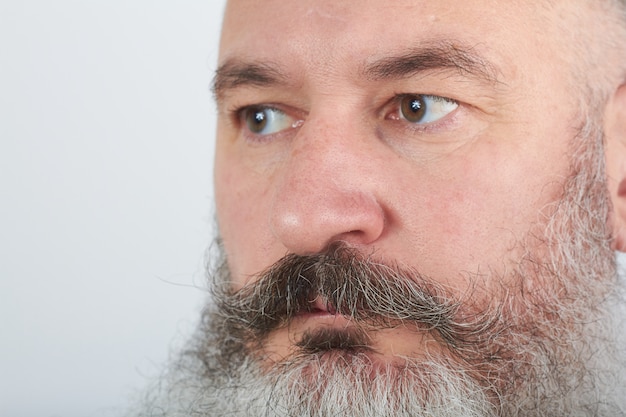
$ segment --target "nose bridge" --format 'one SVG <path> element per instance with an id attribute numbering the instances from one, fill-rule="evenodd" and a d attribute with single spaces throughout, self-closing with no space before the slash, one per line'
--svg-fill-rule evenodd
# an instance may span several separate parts
<path id="1" fill-rule="evenodd" d="M 340 188 L 346 190 L 355 187 L 355 181 L 364 179 L 361 170 L 365 135 L 353 131 L 353 127 L 344 122 L 324 119 L 320 121 L 312 120 L 306 122 L 293 143 L 287 169 L 290 180 L 307 188 L 314 184 L 329 188 Z"/>
<path id="2" fill-rule="evenodd" d="M 309 118 L 301 128 L 293 142 L 289 156 L 284 165 L 276 184 L 271 223 L 274 234 L 290 252 L 303 254 L 319 252 L 335 241 L 344 241 L 353 245 L 365 245 L 376 241 L 384 228 L 384 212 L 378 201 L 371 169 L 367 162 L 373 158 L 365 132 L 336 114 L 324 117 Z"/>

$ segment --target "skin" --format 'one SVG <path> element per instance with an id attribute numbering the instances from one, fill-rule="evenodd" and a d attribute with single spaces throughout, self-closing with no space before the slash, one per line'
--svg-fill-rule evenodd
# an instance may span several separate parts
<path id="1" fill-rule="evenodd" d="M 236 62 L 269 64 L 284 75 L 279 83 L 229 85 L 216 91 L 219 111 L 215 172 L 215 185 L 218 223 L 235 289 L 255 279 L 258 274 L 288 253 L 307 254 L 319 252 L 341 240 L 376 259 L 412 268 L 444 285 L 454 295 L 480 305 L 499 292 L 522 285 L 529 290 L 544 284 L 528 276 L 523 283 L 513 282 L 509 272 L 517 267 L 528 247 L 541 254 L 542 223 L 561 194 L 563 181 L 570 173 L 571 142 L 579 127 L 579 97 L 573 97 L 574 73 L 567 71 L 577 60 L 570 35 L 561 29 L 575 24 L 573 9 L 582 6 L 577 2 L 555 1 L 550 7 L 522 2 L 475 0 L 466 2 L 402 0 L 381 6 L 381 2 L 324 0 L 274 1 L 230 0 L 225 16 L 218 65 Z M 437 68 L 398 78 L 374 79 L 363 72 L 374 62 L 441 42 L 472 52 L 484 65 L 484 74 L 471 74 L 455 69 Z M 398 94 L 430 94 L 455 100 L 459 107 L 432 123 L 417 126 L 399 117 Z M 346 319 L 328 313 L 301 318 L 271 337 L 265 349 L 275 361 L 290 354 L 303 331 L 324 326 L 348 326 Z M 398 328 L 373 335 L 375 347 L 386 358 L 402 355 L 418 356 L 438 350 L 436 343 L 408 329 Z M 289 123 L 280 131 L 265 136 L 252 133 L 238 109 L 253 105 L 268 105 L 284 113 Z M 622 160 L 610 161 L 612 194 L 618 195 Z M 618 117 L 608 118 L 616 137 L 622 135 Z M 608 108 L 617 113 L 626 107 L 623 97 Z M 616 230 L 621 230 L 621 220 L 614 219 Z"/>

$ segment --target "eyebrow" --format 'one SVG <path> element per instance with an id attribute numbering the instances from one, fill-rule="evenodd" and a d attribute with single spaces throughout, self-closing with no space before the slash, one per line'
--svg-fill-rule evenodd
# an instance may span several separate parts
<path id="1" fill-rule="evenodd" d="M 406 78 L 426 71 L 439 70 L 454 70 L 465 76 L 476 78 L 489 84 L 495 84 L 499 82 L 497 76 L 499 72 L 494 64 L 489 62 L 474 50 L 475 48 L 448 41 L 440 41 L 435 43 L 422 45 L 397 56 L 385 57 L 374 61 L 366 65 L 363 73 L 369 80 L 396 79 Z"/>
<path id="2" fill-rule="evenodd" d="M 218 101 L 229 91 L 242 86 L 249 86 L 268 87 L 286 82 L 288 77 L 279 71 L 277 66 L 269 63 L 247 62 L 234 58 L 228 60 L 217 69 L 214 76 L 211 89 L 213 93 L 215 100 Z"/>
<path id="3" fill-rule="evenodd" d="M 363 67 L 362 75 L 369 80 L 376 81 L 407 78 L 428 71 L 454 70 L 465 76 L 469 76 L 490 84 L 498 83 L 496 67 L 473 50 L 475 49 L 452 42 L 441 41 L 436 43 L 424 44 L 398 55 L 389 56 L 374 60 Z M 280 71 L 278 65 L 268 62 L 245 61 L 237 58 L 231 58 L 224 63 L 216 70 L 211 89 L 216 101 L 220 101 L 228 91 L 244 86 L 269 87 L 286 84 L 289 77 Z"/>

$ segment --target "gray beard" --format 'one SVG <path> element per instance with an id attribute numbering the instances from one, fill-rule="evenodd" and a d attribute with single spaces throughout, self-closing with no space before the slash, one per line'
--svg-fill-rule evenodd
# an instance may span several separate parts
<path id="1" fill-rule="evenodd" d="M 241 320 L 241 312 L 229 312 L 227 307 L 241 301 L 226 288 L 230 278 L 221 250 L 217 257 L 215 295 L 204 311 L 201 323 L 193 339 L 149 392 L 135 416 L 311 416 L 419 416 L 442 417 L 622 416 L 626 414 L 626 369 L 623 352 L 618 349 L 616 311 L 624 304 L 607 227 L 610 205 L 606 190 L 601 131 L 591 125 L 582 129 L 576 140 L 571 176 L 564 182 L 562 198 L 546 209 L 548 221 L 540 227 L 544 235 L 528 234 L 507 277 L 493 276 L 491 280 L 502 283 L 503 290 L 480 313 L 479 321 L 472 322 L 475 343 L 464 344 L 462 353 L 417 359 L 401 358 L 396 364 L 374 364 L 369 353 L 347 349 L 303 351 L 267 369 L 261 367 L 262 343 L 254 344 L 255 337 L 263 339 L 263 333 L 249 331 L 245 326 L 259 315 Z M 354 316 L 358 312 L 346 311 L 347 315 Z"/>

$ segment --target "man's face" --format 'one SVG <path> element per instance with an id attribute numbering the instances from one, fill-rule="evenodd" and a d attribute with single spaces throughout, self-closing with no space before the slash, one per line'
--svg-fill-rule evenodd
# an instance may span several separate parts
<path id="1" fill-rule="evenodd" d="M 219 64 L 226 66 L 218 83 L 219 119 L 216 167 L 216 192 L 219 226 L 235 288 L 240 288 L 287 253 L 312 254 L 340 241 L 377 260 L 416 269 L 459 296 L 472 291 L 473 297 L 489 297 L 507 283 L 491 278 L 506 276 L 529 248 L 536 249 L 552 203 L 561 196 L 564 179 L 569 175 L 571 144 L 577 128 L 578 97 L 572 97 L 566 54 L 554 23 L 545 27 L 544 20 L 557 18 L 537 6 L 488 1 L 458 2 L 399 1 L 381 7 L 380 2 L 299 1 L 295 2 L 256 2 L 240 0 L 229 2 L 224 25 Z M 414 333 L 396 330 L 380 334 L 375 345 L 386 355 L 414 355 L 429 349 L 429 343 Z M 335 324 L 336 316 L 329 314 L 277 333 L 267 347 L 280 357 L 288 353 L 294 337 L 306 328 Z"/>
<path id="2" fill-rule="evenodd" d="M 575 81 L 576 56 L 568 30 L 579 2 L 519 2 L 397 1 L 385 5 L 376 1 L 268 1 L 232 0 L 227 4 L 215 90 L 219 109 L 215 179 L 218 223 L 228 270 L 228 290 L 233 294 L 269 294 L 259 316 L 243 322 L 250 323 L 275 315 L 267 309 L 273 298 L 301 303 L 265 328 L 259 328 L 247 346 L 255 362 L 268 372 L 307 356 L 366 359 L 372 368 L 358 375 L 373 377 L 385 367 L 434 362 L 467 370 L 460 378 L 474 379 L 492 403 L 518 380 L 508 380 L 507 372 L 525 373 L 532 358 L 577 361 L 559 350 L 520 352 L 514 348 L 540 338 L 558 337 L 579 337 L 582 330 L 575 318 L 590 313 L 584 309 L 566 312 L 585 289 L 582 279 L 612 278 L 612 262 L 606 223 L 605 185 L 585 171 L 603 158 L 597 120 L 584 120 L 582 89 Z M 601 220 L 585 218 L 584 232 L 593 235 L 599 249 L 597 275 L 587 276 L 582 258 L 561 266 L 565 254 L 580 251 L 584 245 L 573 249 L 576 231 L 563 207 L 596 214 Z M 398 307 L 407 291 L 447 312 L 448 327 L 420 318 L 420 325 L 407 325 L 403 310 L 385 316 L 382 312 Z M 342 272 L 319 280 L 308 273 L 328 259 L 368 264 L 352 276 Z M 288 256 L 314 257 L 280 270 L 291 280 L 281 285 L 263 277 L 263 272 Z M 573 183 L 590 187 L 591 211 L 567 192 Z M 600 283 L 580 304 L 587 308 L 605 294 Z M 581 158 L 577 144 L 583 140 L 592 146 Z M 377 289 L 351 297 L 365 286 Z M 394 296 L 394 276 L 402 289 Z M 347 280 L 336 288 L 331 281 Z M 585 121 L 593 128 L 583 132 Z"/>

